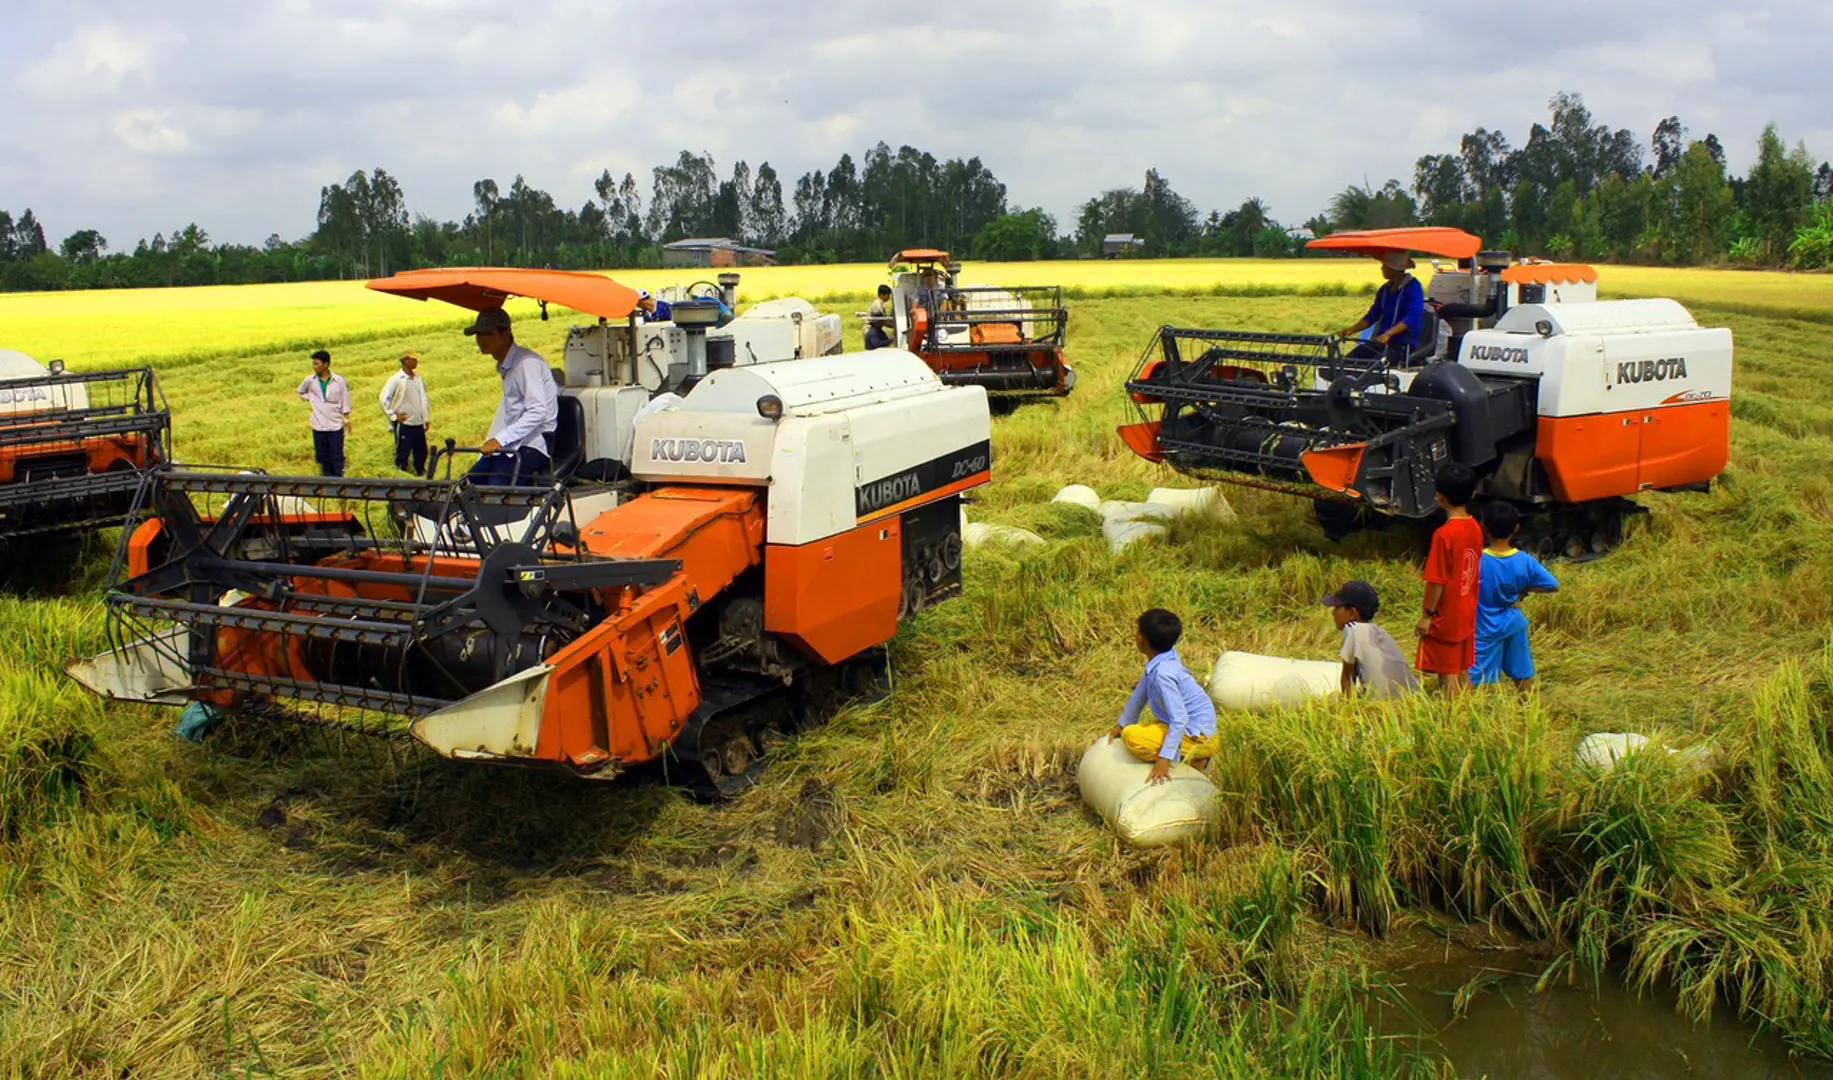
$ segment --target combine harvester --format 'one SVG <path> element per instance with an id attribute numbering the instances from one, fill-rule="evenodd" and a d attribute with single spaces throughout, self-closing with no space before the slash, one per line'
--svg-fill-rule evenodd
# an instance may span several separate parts
<path id="1" fill-rule="evenodd" d="M 577 409 L 579 443 L 626 467 L 627 479 L 585 485 L 611 507 L 577 516 L 572 481 L 556 476 L 535 487 L 477 487 L 463 480 L 329 479 L 163 470 L 152 475 L 144 497 L 157 515 L 126 540 L 107 602 L 112 650 L 69 669 L 85 687 L 112 699 L 229 709 L 413 737 L 448 758 L 547 766 L 599 780 L 668 756 L 698 763 L 713 790 L 732 795 L 751 783 L 773 738 L 845 698 L 885 687 L 884 646 L 905 618 L 960 591 L 960 495 L 990 479 L 990 420 L 983 390 L 942 386 L 919 358 L 895 350 L 711 369 L 678 400 L 629 423 L 617 401 L 631 386 L 573 385 L 574 359 L 602 354 L 569 348 L 567 397 Z M 423 277 L 387 290 L 438 296 L 471 307 L 499 304 L 506 286 L 608 318 L 636 295 L 613 282 L 546 281 L 472 271 L 467 282 Z M 591 453 L 555 443 L 556 472 Z M 610 346 L 613 361 L 644 358 Z"/>
<path id="2" fill-rule="evenodd" d="M 143 472 L 170 459 L 170 416 L 150 368 L 78 374 L 66 371 L 61 360 L 47 366 L 18 351 L 0 350 L 0 545 L 26 538 L 56 538 L 120 526 L 134 503 Z"/>
<path id="3" fill-rule="evenodd" d="M 1455 229 L 1417 228 L 1339 233 L 1313 241 L 1310 247 L 1379 257 L 1390 251 L 1415 252 L 1457 260 L 1434 275 L 1428 288 L 1424 344 L 1401 362 L 1352 356 L 1348 345 L 1330 336 L 1160 328 L 1127 385 L 1136 422 L 1118 430 L 1136 454 L 1190 475 L 1313 498 L 1325 534 L 1336 540 L 1359 526 L 1391 519 L 1429 520 L 1436 512 L 1433 477 L 1447 460 L 1469 465 L 1480 477 L 1478 499 L 1511 501 L 1524 512 L 1524 545 L 1544 557 L 1601 554 L 1620 542 L 1627 517 L 1647 511 L 1629 498 L 1643 491 L 1706 490 L 1728 463 L 1733 352 L 1730 330 L 1701 327 L 1681 305 L 1669 299 L 1596 300 L 1597 271 L 1585 266 L 1518 261 L 1505 253 L 1482 251 L 1480 239 Z"/>
<path id="4" fill-rule="evenodd" d="M 950 262 L 947 251 L 914 249 L 898 252 L 889 262 L 895 312 L 893 340 L 924 359 L 945 384 L 981 386 L 997 397 L 1012 399 L 1068 395 L 1077 378 L 1064 355 L 1067 319 L 1060 286 L 969 287 L 955 283 L 960 264 Z M 933 275 L 932 304 L 922 302 L 923 276 Z"/>

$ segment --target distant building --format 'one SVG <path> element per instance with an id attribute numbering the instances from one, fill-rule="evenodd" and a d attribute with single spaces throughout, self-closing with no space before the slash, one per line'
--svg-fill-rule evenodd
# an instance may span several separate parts
<path id="1" fill-rule="evenodd" d="M 1101 251 L 1102 258 L 1119 258 L 1136 256 L 1142 251 L 1145 243 L 1143 239 L 1129 233 L 1107 234 L 1102 240 Z"/>
<path id="2" fill-rule="evenodd" d="M 693 238 L 662 245 L 662 266 L 667 267 L 702 267 L 729 268 L 743 266 L 775 265 L 774 251 L 740 245 L 727 238 Z"/>

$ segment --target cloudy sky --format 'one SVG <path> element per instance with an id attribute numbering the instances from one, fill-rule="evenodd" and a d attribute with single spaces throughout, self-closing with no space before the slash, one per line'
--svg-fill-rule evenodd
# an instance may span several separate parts
<path id="1" fill-rule="evenodd" d="M 1581 92 L 1597 119 L 1647 137 L 1660 117 L 1678 113 L 1696 138 L 1716 131 L 1741 171 L 1766 121 L 1822 158 L 1833 156 L 1833 100 L 1825 51 L 1833 36 L 1833 5 L 1821 0 L 1732 5 L 1686 0 L 1527 4 L 1107 0 L 636 4 L 615 0 L 65 0 L 13 0 L 0 39 L 0 208 L 36 210 L 53 242 L 80 227 L 98 227 L 117 249 L 195 220 L 217 239 L 249 242 L 310 232 L 320 186 L 377 164 L 399 177 L 414 212 L 455 219 L 467 212 L 474 179 L 523 176 L 577 207 L 601 168 L 640 177 L 684 148 L 711 152 L 724 175 L 736 159 L 774 164 L 785 180 L 883 140 L 949 156 L 979 154 L 1008 186 L 1011 199 L 1073 221 L 1073 206 L 1100 188 L 1132 184 L 1153 165 L 1205 210 L 1261 195 L 1281 220 L 1303 221 L 1347 183 L 1410 177 L 1417 155 L 1449 149 L 1474 125 L 1500 126 L 1517 146 L 1556 90 Z"/>

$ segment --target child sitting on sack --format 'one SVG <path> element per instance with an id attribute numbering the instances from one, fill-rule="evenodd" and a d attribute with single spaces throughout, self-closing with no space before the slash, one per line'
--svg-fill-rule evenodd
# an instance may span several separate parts
<path id="1" fill-rule="evenodd" d="M 1219 749 L 1215 707 L 1208 694 L 1184 666 L 1175 649 L 1183 629 L 1178 615 L 1163 609 L 1151 609 L 1137 618 L 1136 646 L 1149 658 L 1142 676 L 1109 737 L 1121 739 L 1127 750 L 1140 760 L 1154 763 L 1147 782 L 1155 785 L 1169 778 L 1172 765 L 1181 759 L 1191 764 L 1206 763 Z M 1141 712 L 1149 705 L 1155 721 L 1141 721 Z"/>

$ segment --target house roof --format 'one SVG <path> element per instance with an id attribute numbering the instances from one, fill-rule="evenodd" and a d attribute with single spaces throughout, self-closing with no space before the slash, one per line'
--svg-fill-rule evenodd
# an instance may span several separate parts
<path id="1" fill-rule="evenodd" d="M 1104 236 L 1103 243 L 1142 243 L 1134 234 L 1128 233 L 1117 233 Z"/>

